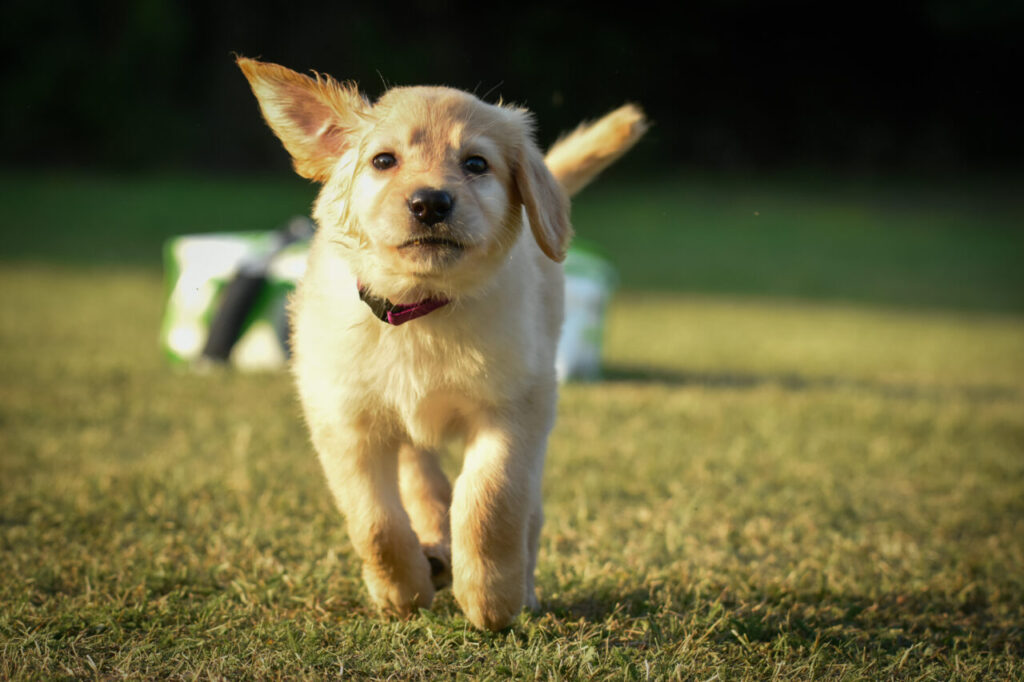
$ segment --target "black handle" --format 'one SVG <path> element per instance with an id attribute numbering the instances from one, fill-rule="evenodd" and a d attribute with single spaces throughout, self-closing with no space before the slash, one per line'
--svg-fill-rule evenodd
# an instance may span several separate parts
<path id="1" fill-rule="evenodd" d="M 265 272 L 251 274 L 240 271 L 226 286 L 211 324 L 206 343 L 202 352 L 203 357 L 222 362 L 227 361 L 231 351 L 241 335 L 243 325 L 256 300 L 267 281 Z"/>

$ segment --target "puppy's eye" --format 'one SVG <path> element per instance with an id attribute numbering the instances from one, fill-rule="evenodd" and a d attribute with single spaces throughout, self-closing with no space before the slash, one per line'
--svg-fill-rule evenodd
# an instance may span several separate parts
<path id="1" fill-rule="evenodd" d="M 478 175 L 484 173 L 488 170 L 489 166 L 486 160 L 480 156 L 472 156 L 463 161 L 462 166 L 464 170 L 471 174 Z"/>
<path id="2" fill-rule="evenodd" d="M 397 164 L 397 159 L 392 153 L 382 153 L 375 156 L 372 160 L 372 165 L 378 170 L 382 171 L 387 170 L 393 167 Z"/>

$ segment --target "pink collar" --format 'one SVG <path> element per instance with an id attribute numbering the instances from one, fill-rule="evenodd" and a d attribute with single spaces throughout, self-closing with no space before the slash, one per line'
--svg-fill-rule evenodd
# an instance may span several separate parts
<path id="1" fill-rule="evenodd" d="M 390 325 L 397 326 L 414 319 L 424 316 L 449 303 L 448 299 L 440 299 L 430 298 L 411 304 L 395 304 L 387 299 L 374 296 L 364 287 L 357 284 L 359 288 L 359 297 L 371 310 L 378 319 Z"/>

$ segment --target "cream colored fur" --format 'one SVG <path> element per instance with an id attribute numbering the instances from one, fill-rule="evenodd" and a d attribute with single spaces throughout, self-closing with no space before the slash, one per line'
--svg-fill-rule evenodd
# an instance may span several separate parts
<path id="1" fill-rule="evenodd" d="M 525 606 L 537 607 L 533 578 L 541 521 L 541 473 L 556 406 L 555 352 L 562 322 L 564 285 L 561 265 L 571 236 L 567 198 L 634 143 L 646 128 L 641 111 L 629 105 L 569 135 L 554 148 L 547 164 L 534 143 L 531 114 L 519 108 L 487 104 L 466 93 L 448 88 L 395 88 L 370 105 L 354 88 L 320 76 L 310 78 L 276 65 L 238 59 L 267 120 L 291 154 L 298 174 L 324 183 L 313 212 L 319 228 L 311 247 L 308 270 L 293 302 L 295 374 L 308 425 L 331 490 L 347 520 L 350 539 L 363 564 L 363 575 L 373 603 L 386 612 L 403 616 L 430 605 L 435 591 L 450 584 L 467 618 L 478 628 L 501 629 Z M 398 304 L 444 296 L 451 304 L 398 327 L 378 321 L 358 296 L 357 284 Z M 444 189 L 455 199 L 450 217 L 428 229 L 413 217 L 407 201 L 420 188 Z M 440 468 L 436 452 L 452 434 L 465 442 L 464 467 L 452 488 Z M 438 233 L 458 246 L 427 246 L 409 240 Z M 486 160 L 486 173 L 470 171 L 465 161 L 474 156 Z M 390 153 L 396 164 L 379 170 L 373 159 Z"/>

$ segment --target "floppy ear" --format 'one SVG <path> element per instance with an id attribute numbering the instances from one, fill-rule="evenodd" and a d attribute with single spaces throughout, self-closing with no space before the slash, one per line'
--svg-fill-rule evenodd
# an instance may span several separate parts
<path id="1" fill-rule="evenodd" d="M 547 167 L 537 145 L 528 138 L 520 153 L 520 158 L 515 171 L 515 180 L 521 199 L 526 210 L 532 232 L 540 248 L 548 257 L 557 262 L 564 261 L 572 233 L 572 229 L 569 218 L 569 201 L 563 189 Z"/>
<path id="2" fill-rule="evenodd" d="M 248 80 L 257 99 L 265 119 L 292 157 L 297 174 L 312 180 L 323 181 L 346 148 L 349 130 L 356 125 L 359 115 L 369 109 L 369 104 L 360 96 L 354 85 L 338 83 L 329 77 L 319 75 L 314 79 L 278 65 L 239 57 L 237 63 Z"/>

